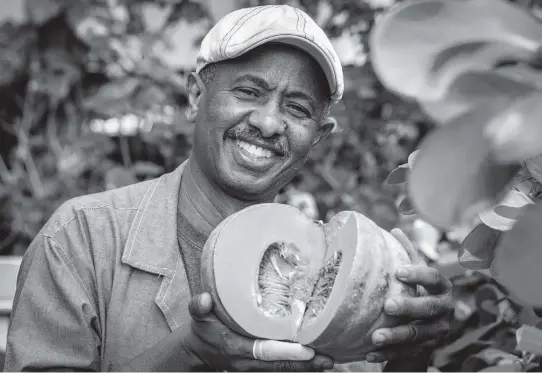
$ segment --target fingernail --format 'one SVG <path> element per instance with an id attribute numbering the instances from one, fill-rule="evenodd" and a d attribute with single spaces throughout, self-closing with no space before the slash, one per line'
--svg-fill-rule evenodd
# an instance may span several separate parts
<path id="1" fill-rule="evenodd" d="M 200 295 L 198 299 L 198 304 L 200 308 L 206 307 L 205 306 L 204 295 Z"/>
<path id="2" fill-rule="evenodd" d="M 394 313 L 398 311 L 398 305 L 396 301 L 392 300 L 388 300 L 385 305 L 386 311 L 389 313 Z"/>
<path id="3" fill-rule="evenodd" d="M 296 358 L 300 360 L 309 360 L 313 358 L 315 354 L 314 350 L 305 346 L 301 345 L 300 344 L 300 349 L 296 355 Z"/>
<path id="4" fill-rule="evenodd" d="M 327 360 L 321 364 L 321 369 L 324 370 L 328 370 L 333 368 L 334 366 L 334 365 L 333 361 Z"/>
<path id="5" fill-rule="evenodd" d="M 398 277 L 400 277 L 404 278 L 409 277 L 410 273 L 410 272 L 407 268 L 401 267 L 403 268 L 399 268 L 396 273 Z"/>
<path id="6" fill-rule="evenodd" d="M 378 333 L 377 332 L 373 338 L 373 343 L 379 345 L 385 342 L 386 338 L 385 334 L 381 332 Z"/>

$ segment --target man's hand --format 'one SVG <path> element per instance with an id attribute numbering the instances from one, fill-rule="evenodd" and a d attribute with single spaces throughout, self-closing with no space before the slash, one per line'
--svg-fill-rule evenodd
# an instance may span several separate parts
<path id="1" fill-rule="evenodd" d="M 315 354 L 313 350 L 300 344 L 268 340 L 262 340 L 258 350 L 260 359 L 254 359 L 253 348 L 255 340 L 239 335 L 220 322 L 216 316 L 211 313 L 212 305 L 211 296 L 207 293 L 203 293 L 197 296 L 193 297 L 189 305 L 189 310 L 193 319 L 191 331 L 186 340 L 186 347 L 206 365 L 218 369 L 230 371 L 321 371 L 331 369 L 334 361 L 327 357 Z"/>
<path id="2" fill-rule="evenodd" d="M 387 299 L 384 306 L 385 312 L 391 315 L 405 317 L 410 323 L 392 328 L 376 329 L 372 335 L 372 340 L 375 345 L 382 346 L 377 350 L 367 355 L 367 361 L 378 362 L 407 358 L 411 359 L 417 355 L 423 356 L 428 360 L 434 348 L 449 331 L 454 308 L 453 293 L 453 284 L 435 269 L 424 265 L 414 264 L 398 269 L 396 275 L 399 280 L 414 285 L 418 285 L 418 297 L 399 297 Z M 392 230 L 392 234 L 411 254 L 415 251 L 411 243 L 401 230 Z"/>

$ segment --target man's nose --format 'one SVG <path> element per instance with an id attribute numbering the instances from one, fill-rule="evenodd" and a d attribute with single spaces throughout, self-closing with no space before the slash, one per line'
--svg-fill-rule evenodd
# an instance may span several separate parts
<path id="1" fill-rule="evenodd" d="M 249 117 L 249 124 L 255 127 L 260 130 L 262 136 L 267 137 L 272 137 L 276 135 L 283 135 L 286 128 L 286 125 L 281 117 L 280 112 L 276 105 L 269 104 L 262 108 L 258 110 L 254 110 Z"/>

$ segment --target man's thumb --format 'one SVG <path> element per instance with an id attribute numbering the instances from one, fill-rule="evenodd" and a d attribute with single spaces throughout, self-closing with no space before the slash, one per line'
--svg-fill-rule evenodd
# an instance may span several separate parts
<path id="1" fill-rule="evenodd" d="M 200 321 L 206 318 L 210 314 L 212 307 L 212 299 L 209 293 L 202 293 L 196 296 L 195 296 L 190 300 L 188 308 L 191 315 L 193 319 Z"/>

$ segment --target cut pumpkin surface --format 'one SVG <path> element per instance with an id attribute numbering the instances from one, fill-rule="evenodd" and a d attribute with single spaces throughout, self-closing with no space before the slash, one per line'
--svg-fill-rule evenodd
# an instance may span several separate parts
<path id="1" fill-rule="evenodd" d="M 410 263 L 408 252 L 392 235 L 361 214 L 350 211 L 338 213 L 327 223 L 313 221 L 293 206 L 275 203 L 253 205 L 232 215 L 215 228 L 205 245 L 202 258 L 202 289 L 212 295 L 216 313 L 219 319 L 234 330 L 249 337 L 299 342 L 333 358 L 338 362 L 361 361 L 372 348 L 371 333 L 377 328 L 394 325 L 401 321 L 383 313 L 383 304 L 388 295 L 415 294 L 415 289 L 397 280 L 394 272 L 400 265 Z"/>

